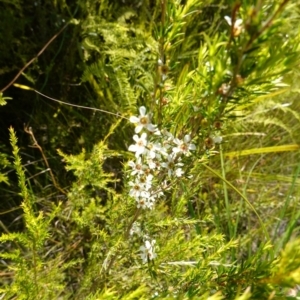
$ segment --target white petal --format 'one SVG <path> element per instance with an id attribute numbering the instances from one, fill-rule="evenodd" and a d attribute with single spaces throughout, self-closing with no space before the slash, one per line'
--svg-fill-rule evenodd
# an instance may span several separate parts
<path id="1" fill-rule="evenodd" d="M 135 116 L 131 116 L 129 120 L 130 120 L 131 123 L 138 123 L 139 122 L 139 118 Z"/>
<path id="2" fill-rule="evenodd" d="M 134 141 L 138 142 L 139 138 L 139 136 L 138 135 L 134 135 L 133 138 Z"/>
<path id="3" fill-rule="evenodd" d="M 135 133 L 139 133 L 143 128 L 143 125 L 138 125 L 137 127 L 136 125 L 135 132 Z"/>
<path id="4" fill-rule="evenodd" d="M 146 141 L 147 135 L 145 132 L 143 134 L 142 132 L 141 139 L 142 139 Z"/>
<path id="5" fill-rule="evenodd" d="M 139 109 L 140 114 L 141 116 L 145 116 L 146 112 L 146 108 L 143 106 L 142 105 Z"/>
<path id="6" fill-rule="evenodd" d="M 237 19 L 235 22 L 234 26 L 236 27 L 240 27 L 242 25 L 243 21 L 242 19 Z"/>
<path id="7" fill-rule="evenodd" d="M 156 130 L 156 126 L 152 124 L 147 124 L 146 127 L 147 130 L 153 132 Z"/>
<path id="8" fill-rule="evenodd" d="M 133 161 L 129 161 L 128 164 L 130 167 L 135 168 L 136 166 L 136 165 Z M 129 146 L 129 148 L 130 148 L 130 147 Z"/>
<path id="9" fill-rule="evenodd" d="M 220 136 L 215 136 L 217 137 L 213 137 L 213 139 L 214 143 L 218 144 L 222 142 L 222 137 Z"/>
<path id="10" fill-rule="evenodd" d="M 137 159 L 142 153 L 143 155 L 144 149 L 139 148 L 136 152 L 135 155 Z"/>
<path id="11" fill-rule="evenodd" d="M 129 151 L 136 152 L 138 148 L 137 147 L 136 145 L 130 145 L 128 149 Z"/>
<path id="12" fill-rule="evenodd" d="M 179 153 L 180 151 L 181 150 L 177 147 L 175 147 L 171 150 L 175 153 Z"/>
<path id="13" fill-rule="evenodd" d="M 149 241 L 147 240 L 146 239 L 145 244 L 146 249 L 150 249 L 151 247 L 151 245 Z"/>
<path id="14" fill-rule="evenodd" d="M 150 197 L 150 193 L 146 191 L 142 191 L 141 193 L 141 197 L 146 198 L 146 199 Z"/>
<path id="15" fill-rule="evenodd" d="M 226 16 L 224 17 L 227 22 L 231 27 L 232 25 L 232 21 L 230 17 Z"/>
<path id="16" fill-rule="evenodd" d="M 184 140 L 185 143 L 188 143 L 191 139 L 190 135 L 185 135 Z"/>
<path id="17" fill-rule="evenodd" d="M 174 138 L 173 142 L 178 145 L 181 145 L 182 143 L 182 141 L 177 138 Z M 173 149 L 174 151 L 174 148 Z"/>

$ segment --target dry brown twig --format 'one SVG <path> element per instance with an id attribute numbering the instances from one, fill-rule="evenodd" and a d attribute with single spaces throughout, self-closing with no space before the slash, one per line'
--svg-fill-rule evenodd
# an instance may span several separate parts
<path id="1" fill-rule="evenodd" d="M 10 83 L 5 86 L 0 92 L 2 92 L 2 93 L 7 89 L 17 80 L 24 70 L 32 64 L 45 50 L 62 32 L 69 24 L 68 22 L 63 28 L 48 41 L 35 57 L 34 57 L 28 62 L 25 65 L 17 74 Z"/>
<path id="2" fill-rule="evenodd" d="M 35 137 L 31 127 L 28 127 L 24 126 L 24 131 L 31 136 L 31 137 L 33 141 L 33 145 L 30 147 L 38 148 L 41 153 L 43 159 L 47 168 L 48 169 L 53 183 L 56 189 L 57 189 L 61 192 L 66 195 L 67 193 L 59 186 L 51 169 L 47 159 L 44 153 L 42 148 L 38 143 Z"/>

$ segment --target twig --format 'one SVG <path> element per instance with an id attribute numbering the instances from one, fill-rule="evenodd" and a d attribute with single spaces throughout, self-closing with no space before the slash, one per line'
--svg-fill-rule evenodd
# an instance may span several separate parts
<path id="1" fill-rule="evenodd" d="M 38 148 L 41 153 L 42 156 L 48 171 L 49 171 L 52 181 L 55 187 L 56 188 L 61 192 L 66 195 L 67 194 L 58 184 L 50 167 L 47 159 L 44 153 L 42 148 L 38 143 L 34 135 L 31 127 L 25 127 L 24 130 L 27 133 L 31 136 L 34 143 L 33 143 L 32 147 Z"/>
<path id="2" fill-rule="evenodd" d="M 61 30 L 50 39 L 38 53 L 35 57 L 34 57 L 28 62 L 25 65 L 17 74 L 11 82 L 3 88 L 0 92 L 4 92 L 7 89 L 17 80 L 24 70 L 32 64 L 45 50 L 56 38 L 57 36 L 61 34 L 61 33 L 69 24 L 68 22 Z"/>
<path id="3" fill-rule="evenodd" d="M 252 36 L 250 40 L 248 42 L 245 48 L 244 52 L 248 51 L 255 39 L 256 39 L 267 29 L 271 26 L 273 21 L 275 18 L 281 11 L 284 7 L 289 1 L 290 0 L 284 0 L 280 5 L 273 15 L 269 18 L 258 32 Z"/>
<path id="4" fill-rule="evenodd" d="M 78 105 L 62 101 L 48 96 L 30 87 L 23 85 L 18 84 L 14 84 L 15 87 L 27 90 L 31 90 L 40 95 L 48 99 L 61 104 L 70 106 L 75 107 L 101 112 L 119 117 L 120 118 L 125 119 L 129 121 L 129 118 L 123 116 L 118 113 L 115 113 L 111 112 L 101 109 L 90 107 Z"/>

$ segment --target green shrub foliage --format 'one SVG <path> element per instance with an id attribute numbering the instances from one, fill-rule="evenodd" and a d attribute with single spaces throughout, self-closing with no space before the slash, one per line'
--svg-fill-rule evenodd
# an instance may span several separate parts
<path id="1" fill-rule="evenodd" d="M 0 83 L 4 86 L 0 95 L 1 114 L 19 120 L 8 125 L 2 118 L 1 128 L 4 137 L 9 126 L 9 143 L 0 144 L 0 182 L 3 195 L 0 246 L 1 283 L 0 290 L 4 299 L 291 299 L 297 297 L 300 280 L 300 240 L 297 236 L 299 223 L 298 184 L 299 165 L 297 124 L 300 118 L 293 96 L 300 92 L 296 84 L 300 39 L 296 28 L 299 22 L 299 1 L 228 1 L 168 0 L 78 1 L 70 4 L 63 0 L 37 1 L 28 6 L 16 0 L 0 3 L 7 10 L 0 22 L 15 23 L 1 31 Z M 11 75 L 27 64 L 15 81 Z M 269 135 L 268 139 L 257 141 L 257 137 Z M 288 166 L 277 162 L 288 159 Z M 291 103 L 281 96 L 289 94 Z M 33 22 L 31 13 L 39 16 Z M 17 101 L 22 103 L 19 112 Z"/>

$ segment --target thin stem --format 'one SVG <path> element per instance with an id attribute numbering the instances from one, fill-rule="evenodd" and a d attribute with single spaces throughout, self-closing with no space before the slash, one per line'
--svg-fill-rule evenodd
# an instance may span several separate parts
<path id="1" fill-rule="evenodd" d="M 223 115 L 228 101 L 233 94 L 238 84 L 237 81 L 237 77 L 239 74 L 241 68 L 245 53 L 250 50 L 251 47 L 254 41 L 264 33 L 272 24 L 272 23 L 277 16 L 283 9 L 285 5 L 290 1 L 288 0 L 284 0 L 280 5 L 273 15 L 266 21 L 259 31 L 255 32 L 257 33 L 252 35 L 251 36 L 249 40 L 240 51 L 238 56 L 237 63 L 233 71 L 232 79 L 230 85 L 228 92 L 224 96 L 224 97 L 223 105 L 220 106 L 219 114 L 218 116 L 220 119 Z M 233 11 L 232 16 L 235 20 L 236 13 L 239 6 L 236 6 Z M 233 36 L 232 29 L 233 31 L 233 25 L 232 26 L 230 39 L 228 43 L 228 48 L 231 43 Z M 234 20 L 232 20 L 232 22 L 234 25 Z"/>
<path id="2" fill-rule="evenodd" d="M 130 231 L 132 227 L 132 226 L 134 223 L 138 218 L 141 212 L 141 208 L 137 208 L 137 209 L 134 216 L 130 222 L 127 228 L 125 235 L 125 240 L 128 240 Z"/>
<path id="3" fill-rule="evenodd" d="M 3 92 L 11 86 L 19 77 L 24 71 L 27 68 L 40 56 L 53 41 L 58 37 L 69 24 L 68 22 L 66 25 L 61 28 L 61 30 L 50 39 L 38 53 L 35 57 L 34 57 L 28 62 L 25 65 L 17 74 L 10 83 L 5 86 L 1 91 L 2 92 Z"/>
<path id="4" fill-rule="evenodd" d="M 223 188 L 225 204 L 227 217 L 228 227 L 230 238 L 233 238 L 233 235 L 234 231 L 232 226 L 231 211 L 230 205 L 229 203 L 227 186 L 225 181 L 226 179 L 226 175 L 225 168 L 224 160 L 223 156 L 222 145 L 220 145 L 220 158 L 221 164 L 222 176 L 225 180 L 223 180 Z"/>
<path id="5" fill-rule="evenodd" d="M 238 194 L 240 195 L 249 206 L 255 214 L 257 217 L 264 233 L 267 240 L 270 240 L 270 237 L 262 220 L 258 213 L 254 207 L 248 199 L 232 184 L 224 178 L 221 175 L 206 164 L 203 164 L 203 166 L 219 178 L 224 181 L 229 186 Z"/>
<path id="6" fill-rule="evenodd" d="M 257 33 L 252 36 L 246 45 L 244 52 L 248 51 L 255 39 L 256 39 L 267 29 L 271 26 L 273 21 L 277 15 L 281 12 L 284 7 L 289 1 L 290 0 L 284 0 L 280 5 L 279 7 L 271 17 L 266 21 L 262 27 Z"/>
<path id="7" fill-rule="evenodd" d="M 47 159 L 44 153 L 42 148 L 38 143 L 34 135 L 31 127 L 27 128 L 26 126 L 24 129 L 26 133 L 28 133 L 31 137 L 33 141 L 33 143 L 32 147 L 38 148 L 41 153 L 42 156 L 48 171 L 49 171 L 52 181 L 55 187 L 61 192 L 66 195 L 67 193 L 61 188 L 60 187 L 57 182 L 53 173 L 50 167 Z"/>
<path id="8" fill-rule="evenodd" d="M 112 115 L 116 116 L 120 118 L 125 119 L 129 121 L 129 118 L 123 116 L 117 113 L 115 113 L 104 110 L 101 109 L 84 106 L 74 104 L 62 101 L 63 100 L 59 100 L 46 95 L 30 87 L 23 85 L 18 84 L 14 84 L 15 87 L 27 90 L 31 90 L 40 95 L 50 100 L 61 104 L 84 109 L 90 110 L 97 111 Z"/>

